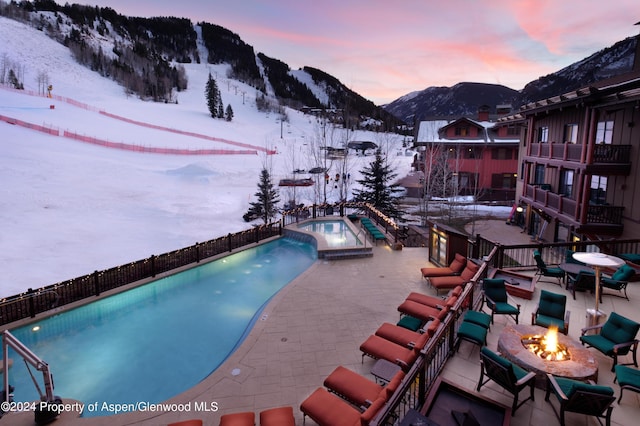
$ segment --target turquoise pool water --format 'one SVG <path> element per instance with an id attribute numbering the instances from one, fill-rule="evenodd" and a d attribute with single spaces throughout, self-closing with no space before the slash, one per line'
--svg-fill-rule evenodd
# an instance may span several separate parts
<path id="1" fill-rule="evenodd" d="M 56 395 L 86 403 L 159 403 L 191 388 L 219 367 L 244 339 L 270 298 L 310 266 L 318 258 L 312 245 L 285 238 L 276 240 L 226 257 L 177 274 L 11 331 L 19 339 L 50 366 L 54 379 Z M 9 373 L 10 382 L 15 388 L 15 401 L 36 401 L 39 396 L 22 360 L 10 351 L 14 364 Z M 111 412 L 84 412 L 86 417 L 114 414 Z M 42 373 L 32 371 L 41 384 Z"/>
<path id="2" fill-rule="evenodd" d="M 328 247 L 333 248 L 351 247 L 363 245 L 363 243 L 343 220 L 316 220 L 299 225 L 298 229 L 307 231 L 322 235 L 326 242 Z"/>

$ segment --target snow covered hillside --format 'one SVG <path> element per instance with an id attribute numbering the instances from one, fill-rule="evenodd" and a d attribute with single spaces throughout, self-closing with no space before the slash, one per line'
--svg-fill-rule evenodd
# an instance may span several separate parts
<path id="1" fill-rule="evenodd" d="M 0 87 L 0 115 L 53 129 L 60 134 L 66 131 L 129 145 L 189 150 L 214 149 L 245 149 L 233 144 L 185 134 L 189 133 L 261 148 L 253 155 L 174 155 L 145 153 L 101 147 L 0 122 L 0 267 L 4 274 L 0 286 L 0 297 L 7 296 L 168 251 L 248 228 L 242 218 L 256 190 L 260 171 L 264 165 L 270 167 L 274 181 L 291 177 L 294 169 L 308 169 L 318 165 L 311 149 L 325 133 L 328 145 L 338 147 L 352 140 L 370 140 L 386 147 L 400 177 L 410 170 L 411 156 L 400 155 L 402 137 L 364 132 L 327 131 L 315 118 L 287 109 L 288 120 L 281 124 L 279 115 L 258 113 L 255 107 L 256 89 L 226 78 L 226 65 L 186 64 L 189 89 L 177 94 L 177 104 L 156 104 L 126 96 L 122 87 L 75 63 L 67 49 L 37 30 L 15 21 L 0 17 L 0 60 L 16 68 L 26 90 L 22 92 Z M 217 80 L 224 104 L 233 106 L 234 118 L 230 123 L 209 117 L 204 94 L 205 84 L 210 72 Z M 353 189 L 360 170 L 374 158 L 352 155 L 349 161 Z M 38 92 L 38 75 L 46 74 L 57 98 L 28 95 Z M 318 198 L 313 188 L 297 188 L 295 196 L 298 203 L 311 203 Z M 338 201 L 339 195 L 333 184 L 328 186 L 327 201 Z M 284 202 L 293 197 L 290 189 L 281 188 L 280 197 Z M 146 126 L 112 118 L 100 111 L 147 124 Z M 275 149 L 279 154 L 268 156 L 261 152 L 265 149 Z M 148 124 L 173 129 L 178 132 L 150 128 Z M 335 160 L 328 174 L 335 175 L 338 164 Z"/>

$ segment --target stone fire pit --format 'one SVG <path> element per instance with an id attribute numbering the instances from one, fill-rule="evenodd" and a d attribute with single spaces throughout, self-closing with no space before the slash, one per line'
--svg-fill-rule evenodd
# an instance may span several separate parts
<path id="1" fill-rule="evenodd" d="M 522 343 L 523 337 L 534 335 L 543 335 L 549 330 L 542 327 L 523 324 L 519 324 L 505 327 L 498 340 L 498 351 L 506 358 L 528 371 L 536 372 L 536 387 L 546 389 L 546 374 L 549 373 L 558 376 L 582 381 L 591 380 L 597 382 L 598 374 L 598 363 L 589 350 L 573 339 L 560 333 L 558 337 L 559 343 L 565 346 L 570 354 L 570 359 L 561 361 L 546 361 L 528 350 Z"/>

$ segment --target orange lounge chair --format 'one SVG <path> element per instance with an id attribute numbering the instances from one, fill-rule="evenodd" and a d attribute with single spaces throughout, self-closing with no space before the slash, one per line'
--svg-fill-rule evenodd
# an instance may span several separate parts
<path id="1" fill-rule="evenodd" d="M 412 344 L 414 345 L 421 335 L 425 333 L 432 337 L 440 324 L 440 320 L 436 319 L 427 324 L 426 330 L 419 332 L 415 332 L 406 328 L 390 323 L 383 323 L 374 334 L 378 336 L 402 346 L 408 346 Z"/>
<path id="2" fill-rule="evenodd" d="M 202 426 L 203 424 L 203 420 L 199 419 L 189 419 L 191 420 L 187 420 L 175 422 L 169 424 L 166 426 Z"/>
<path id="3" fill-rule="evenodd" d="M 320 426 L 357 426 L 368 425 L 372 419 L 380 410 L 386 402 L 386 398 L 378 398 L 368 407 L 362 412 L 347 402 L 329 392 L 323 388 L 318 388 L 308 397 L 303 401 L 300 407 L 303 414 L 303 425 L 307 415 Z"/>
<path id="4" fill-rule="evenodd" d="M 228 414 L 221 416 L 219 426 L 255 426 L 255 414 L 252 412 L 240 412 L 238 413 Z"/>
<path id="5" fill-rule="evenodd" d="M 265 410 L 260 412 L 260 426 L 295 426 L 295 421 L 293 413 L 293 408 L 290 406 L 284 406 Z"/>
<path id="6" fill-rule="evenodd" d="M 432 287 L 435 288 L 437 293 L 441 290 L 445 290 L 452 289 L 458 286 L 464 286 L 466 283 L 471 281 L 479 269 L 479 266 L 470 261 L 469 260 L 460 276 L 446 276 L 429 278 L 429 282 Z"/>
<path id="7" fill-rule="evenodd" d="M 387 399 L 393 394 L 398 387 L 405 376 L 404 372 L 399 371 L 386 386 L 380 385 L 342 366 L 338 366 L 324 381 L 324 386 L 337 395 L 357 406 L 368 407 L 374 401 L 380 397 Z"/>
<path id="8" fill-rule="evenodd" d="M 397 308 L 401 315 L 408 315 L 426 322 L 435 319 L 443 320 L 450 309 L 454 306 L 457 301 L 457 297 L 451 297 L 444 301 L 444 305 L 435 307 L 426 305 L 410 300 L 406 300 Z"/>
<path id="9" fill-rule="evenodd" d="M 371 335 L 360 347 L 362 353 L 362 363 L 364 360 L 365 355 L 377 359 L 384 359 L 393 363 L 400 365 L 404 372 L 408 371 L 419 355 L 420 351 L 423 349 L 430 337 L 427 333 L 420 335 L 414 345 L 406 346 L 399 345 L 379 336 Z"/>
<path id="10" fill-rule="evenodd" d="M 406 300 L 410 300 L 429 306 L 435 307 L 444 305 L 445 302 L 443 298 L 439 297 L 426 295 L 422 293 L 416 292 L 412 292 L 407 296 Z M 449 293 L 448 297 L 454 296 L 458 297 L 462 294 L 463 286 L 457 286 Z"/>
<path id="11" fill-rule="evenodd" d="M 449 276 L 454 275 L 458 275 L 464 270 L 467 260 L 465 257 L 457 253 L 456 252 L 454 259 L 448 267 L 429 267 L 421 268 L 421 273 L 424 279 L 434 277 Z"/>

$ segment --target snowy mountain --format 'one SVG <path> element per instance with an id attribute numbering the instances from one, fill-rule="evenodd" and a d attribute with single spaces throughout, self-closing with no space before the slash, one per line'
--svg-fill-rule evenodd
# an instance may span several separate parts
<path id="1" fill-rule="evenodd" d="M 112 9 L 70 4 L 59 5 L 52 1 L 25 2 L 5 4 L 0 0 L 0 14 L 32 25 L 69 48 L 77 61 L 104 76 L 116 80 L 133 95 L 162 102 L 175 102 L 175 95 L 189 86 L 183 65 L 191 63 L 228 64 L 225 77 L 240 81 L 278 103 L 300 110 L 304 107 L 310 108 L 340 110 L 341 114 L 332 117 L 355 128 L 362 121 L 376 120 L 380 128 L 392 129 L 402 124 L 397 118 L 351 90 L 334 77 L 310 66 L 294 72 L 286 63 L 257 52 L 237 34 L 221 26 L 205 22 L 193 23 L 188 19 L 172 17 L 129 17 L 121 15 Z M 310 78 L 314 87 L 308 86 Z"/>
<path id="2" fill-rule="evenodd" d="M 401 177 L 409 173 L 412 157 L 404 155 L 401 135 L 344 129 L 285 106 L 281 112 L 258 112 L 255 87 L 227 77 L 230 64 L 184 63 L 189 88 L 175 93 L 175 103 L 148 102 L 130 94 L 126 88 L 78 63 L 69 49 L 35 28 L 0 16 L 0 69 L 12 69 L 24 86 L 24 90 L 14 90 L 0 84 L 0 220 L 0 266 L 3 271 L 0 296 L 7 296 L 166 252 L 251 227 L 242 218 L 256 192 L 261 168 L 270 168 L 274 182 L 293 177 L 294 169 L 308 170 L 324 160 L 318 146 L 344 146 L 350 141 L 373 141 L 390 153 L 389 158 Z M 203 92 L 209 73 L 216 75 L 224 103 L 232 106 L 235 115 L 231 122 L 210 117 Z M 353 179 L 342 184 L 332 179 L 327 187 L 327 202 L 338 201 L 341 191 L 355 189 L 362 170 L 374 157 L 349 155 L 347 167 Z M 309 204 L 322 200 L 322 191 L 317 186 L 305 188 L 280 188 L 280 200 Z M 329 175 L 334 176 L 342 161 L 328 159 Z M 41 84 L 43 74 L 52 87 L 50 99 Z M 245 152 L 225 155 L 206 155 L 209 150 Z M 33 130 L 24 125 L 40 126 L 50 133 Z M 96 144 L 108 141 L 110 148 Z M 276 155 L 266 155 L 269 150 L 277 151 Z M 147 152 L 165 150 L 165 154 Z"/>
<path id="3" fill-rule="evenodd" d="M 455 118 L 462 116 L 475 117 L 479 106 L 488 105 L 494 113 L 496 105 L 509 104 L 516 110 L 523 104 L 559 95 L 610 77 L 622 74 L 632 69 L 636 49 L 637 37 L 630 37 L 561 70 L 528 83 L 522 90 L 518 91 L 500 85 L 479 83 L 460 83 L 450 87 L 432 87 L 405 95 L 384 106 L 387 111 L 408 123 L 432 117 Z"/>

